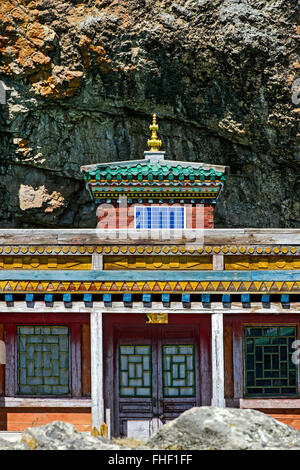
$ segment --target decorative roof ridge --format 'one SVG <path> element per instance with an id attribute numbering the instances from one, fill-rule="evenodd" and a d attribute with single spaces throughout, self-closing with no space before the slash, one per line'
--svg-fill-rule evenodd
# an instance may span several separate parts
<path id="1" fill-rule="evenodd" d="M 228 173 L 229 167 L 227 166 L 209 164 L 204 162 L 193 162 L 173 160 L 155 160 L 155 161 L 143 159 L 135 160 L 102 163 L 80 166 L 81 172 L 92 172 L 97 170 L 103 168 L 103 169 L 108 167 L 112 169 L 117 168 L 135 167 L 139 165 L 145 167 L 160 165 L 162 167 L 170 166 L 171 167 L 194 168 L 196 169 L 211 170 L 222 173 Z"/>

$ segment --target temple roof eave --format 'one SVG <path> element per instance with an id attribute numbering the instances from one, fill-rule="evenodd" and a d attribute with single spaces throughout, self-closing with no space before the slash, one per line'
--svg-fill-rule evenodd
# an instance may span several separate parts
<path id="1" fill-rule="evenodd" d="M 219 165 L 215 165 L 202 162 L 192 162 L 172 160 L 164 160 L 154 161 L 144 159 L 132 160 L 112 162 L 101 163 L 86 165 L 80 167 L 81 172 L 86 172 L 91 173 L 99 169 L 109 167 L 112 169 L 119 167 L 124 168 L 140 166 L 157 165 L 158 162 L 162 166 L 178 167 L 199 169 L 202 168 L 205 170 L 213 170 L 220 173 L 228 173 L 230 167 Z"/>

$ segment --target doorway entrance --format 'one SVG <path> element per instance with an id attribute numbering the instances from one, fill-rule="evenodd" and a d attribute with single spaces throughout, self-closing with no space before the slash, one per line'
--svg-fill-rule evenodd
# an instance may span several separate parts
<path id="1" fill-rule="evenodd" d="M 182 324 L 181 315 L 177 314 L 172 315 L 172 321 L 167 324 L 145 324 L 145 317 L 141 314 L 128 316 L 126 325 L 115 324 L 113 328 L 113 366 L 114 400 L 113 404 L 114 424 L 114 434 L 120 436 L 147 438 L 161 426 L 179 415 L 191 407 L 208 404 L 210 391 L 210 379 L 207 369 L 209 365 L 209 335 L 210 323 L 199 315 L 184 315 L 185 320 L 189 320 L 191 324 Z"/>

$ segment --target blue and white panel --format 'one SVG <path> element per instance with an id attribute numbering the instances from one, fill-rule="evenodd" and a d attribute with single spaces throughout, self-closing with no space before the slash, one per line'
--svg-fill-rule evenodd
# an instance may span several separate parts
<path id="1" fill-rule="evenodd" d="M 135 229 L 185 229 L 185 207 L 179 207 L 153 206 L 146 206 L 142 207 L 135 207 Z"/>

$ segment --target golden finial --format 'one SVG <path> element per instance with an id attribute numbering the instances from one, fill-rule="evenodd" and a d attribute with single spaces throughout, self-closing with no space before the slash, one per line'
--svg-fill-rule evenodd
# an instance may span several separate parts
<path id="1" fill-rule="evenodd" d="M 153 114 L 153 121 L 149 128 L 151 131 L 152 132 L 151 139 L 149 139 L 147 143 L 150 148 L 150 151 L 153 152 L 159 151 L 159 147 L 161 147 L 162 143 L 162 141 L 158 139 L 157 132 L 159 128 L 159 127 L 156 121 L 156 114 Z"/>

